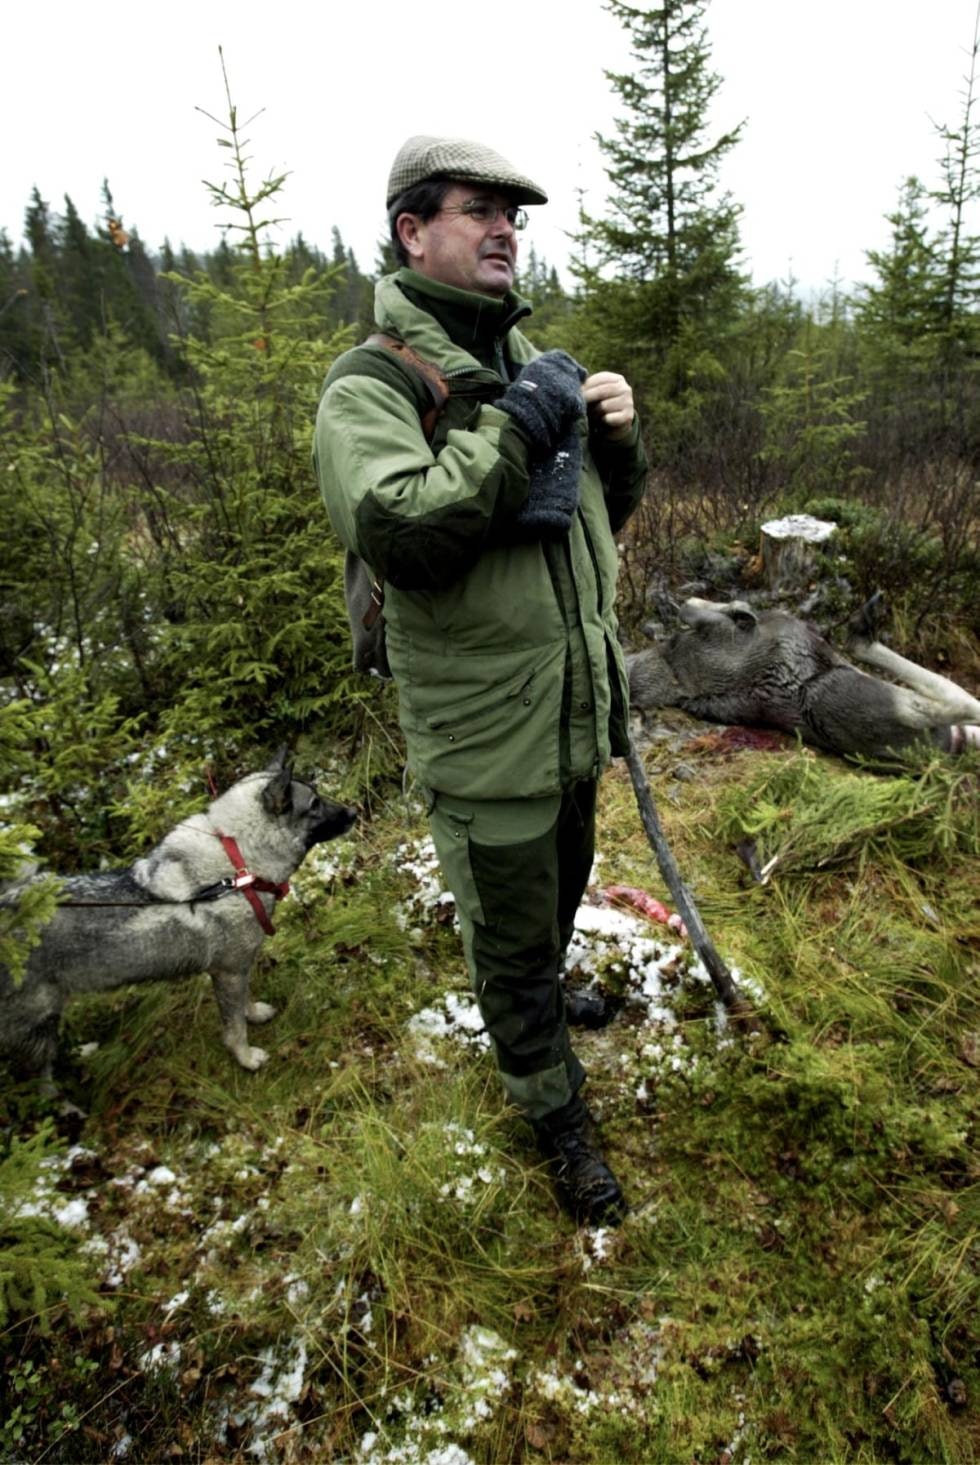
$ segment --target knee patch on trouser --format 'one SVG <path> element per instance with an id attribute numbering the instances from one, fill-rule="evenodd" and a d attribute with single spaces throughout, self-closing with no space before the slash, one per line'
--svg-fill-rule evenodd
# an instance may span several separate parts
<path id="1" fill-rule="evenodd" d="M 572 861 L 559 852 L 559 831 L 565 827 L 562 813 L 568 797 L 526 801 L 462 801 L 438 795 L 430 814 L 431 827 L 445 877 L 456 899 L 470 976 L 507 1092 L 534 1119 L 566 1104 L 584 1080 L 584 1071 L 569 1044 L 559 979 L 561 940 L 559 913 L 578 904 L 591 862 L 591 850 Z"/>

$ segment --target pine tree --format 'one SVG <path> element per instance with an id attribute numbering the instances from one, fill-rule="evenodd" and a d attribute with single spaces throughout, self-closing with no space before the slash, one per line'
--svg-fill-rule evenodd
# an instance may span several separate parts
<path id="1" fill-rule="evenodd" d="M 23 375 L 30 358 L 31 330 L 29 306 L 30 274 L 22 254 L 16 254 L 6 231 L 0 228 L 0 384 L 11 374 Z"/>
<path id="2" fill-rule="evenodd" d="M 53 264 L 55 250 L 50 209 L 36 186 L 32 190 L 31 201 L 25 213 L 25 233 L 34 259 L 37 263 L 50 269 Z"/>
<path id="3" fill-rule="evenodd" d="M 938 442 L 955 453 L 970 453 L 977 439 L 976 424 L 977 359 L 980 346 L 977 311 L 980 304 L 980 238 L 968 232 L 969 209 L 980 196 L 980 127 L 974 119 L 976 68 L 980 31 L 975 31 L 968 74 L 965 79 L 961 124 L 957 127 L 941 125 L 936 129 L 943 146 L 939 185 L 929 190 L 915 177 L 905 181 L 895 212 L 888 216 L 892 234 L 887 248 L 866 254 L 876 278 L 860 291 L 857 306 L 863 361 L 872 387 L 879 448 L 892 462 L 931 456 Z"/>
<path id="4" fill-rule="evenodd" d="M 946 222 L 937 241 L 943 276 L 942 307 L 943 337 L 942 352 L 942 415 L 956 451 L 967 454 L 977 445 L 976 418 L 977 360 L 980 353 L 980 236 L 967 232 L 968 211 L 980 198 L 980 124 L 975 117 L 978 56 L 980 52 L 980 11 L 978 7 L 967 75 L 964 79 L 963 106 L 959 127 L 941 126 L 937 129 L 945 151 L 941 160 L 941 184 L 930 195 L 945 213 Z"/>
<path id="5" fill-rule="evenodd" d="M 331 296 L 338 283 L 339 267 L 308 269 L 294 282 L 288 255 L 276 255 L 268 241 L 270 202 L 275 205 L 285 174 L 252 181 L 243 125 L 228 92 L 228 122 L 212 116 L 227 160 L 225 180 L 205 185 L 225 216 L 220 273 L 209 268 L 174 282 L 185 297 L 189 332 L 181 343 L 191 384 L 183 397 L 187 416 L 181 442 L 157 441 L 152 450 L 182 473 L 182 490 L 159 500 L 171 526 L 163 569 L 170 609 L 166 637 L 171 665 L 182 670 L 181 701 L 171 714 L 170 731 L 232 726 L 277 741 L 338 708 L 349 714 L 337 688 L 349 660 L 340 553 L 330 547 L 328 525 L 318 511 L 309 458 L 311 429 L 322 379 L 335 355 L 352 343 L 350 329 L 330 329 Z"/>
<path id="6" fill-rule="evenodd" d="M 616 136 L 597 138 L 608 163 L 608 175 L 613 189 L 611 218 L 592 222 L 591 239 L 603 263 L 612 262 L 620 273 L 642 282 L 658 276 L 677 281 L 696 272 L 704 274 L 704 249 L 709 248 L 723 268 L 733 255 L 738 212 L 727 198 L 713 199 L 719 165 L 738 140 L 742 124 L 709 142 L 706 137 L 708 108 L 719 87 L 721 78 L 709 70 L 709 47 L 703 24 L 705 0 L 665 0 L 656 8 L 641 10 L 617 0 L 610 0 L 606 8 L 622 22 L 631 36 L 636 69 L 626 73 L 606 73 L 627 112 L 616 122 Z"/>
<path id="7" fill-rule="evenodd" d="M 709 68 L 710 48 L 702 22 L 706 0 L 664 0 L 654 8 L 640 9 L 617 0 L 609 0 L 608 9 L 630 34 L 635 68 L 627 73 L 606 73 L 624 107 L 613 137 L 598 136 L 611 187 L 607 216 L 598 219 L 583 210 L 579 260 L 572 266 L 584 288 L 583 346 L 593 360 L 616 361 L 639 386 L 671 398 L 718 376 L 717 345 L 734 317 L 744 289 L 736 264 L 738 207 L 716 191 L 718 167 L 739 138 L 742 124 L 709 140 L 708 109 L 721 81 Z"/>
<path id="8" fill-rule="evenodd" d="M 857 310 L 859 323 L 888 348 L 916 348 L 941 330 L 944 311 L 944 285 L 943 270 L 934 245 L 929 239 L 927 195 L 923 185 L 915 176 L 905 180 L 896 210 L 886 217 L 891 226 L 891 237 L 888 249 L 867 252 L 867 259 L 877 277 L 877 283 L 864 286 L 859 295 Z"/>
<path id="9" fill-rule="evenodd" d="M 57 228 L 58 259 L 55 276 L 57 288 L 74 341 L 85 350 L 90 346 L 94 335 L 102 330 L 104 322 L 104 279 L 97 241 L 90 236 L 70 197 L 65 194 L 65 213 Z"/>
<path id="10" fill-rule="evenodd" d="M 56 306 L 56 250 L 50 208 L 35 185 L 25 217 L 25 232 L 31 252 L 31 362 L 61 358 L 59 322 Z"/>
<path id="11" fill-rule="evenodd" d="M 964 79 L 963 108 L 960 126 L 941 125 L 937 130 L 944 146 L 944 155 L 941 161 L 942 184 L 930 195 L 946 212 L 947 222 L 943 237 L 944 280 L 943 311 L 947 331 L 960 336 L 965 319 L 980 304 L 980 236 L 967 234 L 967 209 L 980 198 L 980 123 L 975 118 L 978 55 L 980 51 L 980 13 L 978 9 L 970 57 L 969 71 Z"/>
<path id="12" fill-rule="evenodd" d="M 573 302 L 562 286 L 556 270 L 530 245 L 526 259 L 520 269 L 515 286 L 518 292 L 532 307 L 534 312 L 531 332 L 536 345 L 543 348 L 565 345 L 564 333 Z"/>
<path id="13" fill-rule="evenodd" d="M 862 413 L 866 393 L 846 369 L 848 328 L 839 313 L 831 313 L 822 325 L 809 316 L 803 319 L 795 346 L 786 353 L 779 380 L 763 390 L 759 409 L 764 423 L 764 443 L 759 456 L 778 478 L 780 497 L 786 505 L 802 509 L 815 495 L 848 496 L 860 471 L 855 459 L 855 449 L 867 429 Z"/>

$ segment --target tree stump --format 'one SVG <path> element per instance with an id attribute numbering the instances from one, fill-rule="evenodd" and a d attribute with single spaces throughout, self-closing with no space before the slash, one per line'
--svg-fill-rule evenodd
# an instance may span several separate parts
<path id="1" fill-rule="evenodd" d="M 815 550 L 835 533 L 837 525 L 830 521 L 823 521 L 806 514 L 793 514 L 781 519 L 768 521 L 761 526 L 760 549 L 763 577 L 768 588 L 774 591 L 785 589 L 801 591 L 813 573 L 815 562 Z"/>

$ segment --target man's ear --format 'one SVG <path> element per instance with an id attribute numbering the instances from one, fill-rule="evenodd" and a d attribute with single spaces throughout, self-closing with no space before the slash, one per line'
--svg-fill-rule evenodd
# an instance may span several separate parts
<path id="1" fill-rule="evenodd" d="M 405 212 L 399 215 L 396 221 L 396 232 L 403 247 L 411 257 L 419 257 L 423 251 L 423 247 L 419 232 L 421 221 L 418 215 Z"/>

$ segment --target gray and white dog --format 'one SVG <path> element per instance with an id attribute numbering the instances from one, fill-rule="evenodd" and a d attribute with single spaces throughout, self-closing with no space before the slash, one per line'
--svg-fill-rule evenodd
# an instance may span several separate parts
<path id="1" fill-rule="evenodd" d="M 133 983 L 175 979 L 207 971 L 211 978 L 221 1017 L 223 1042 L 241 1066 L 254 1071 L 267 1059 L 266 1051 L 249 1043 L 246 1023 L 267 1023 L 277 1011 L 266 1003 L 250 1001 L 249 982 L 258 949 L 270 929 L 269 912 L 310 849 L 349 830 L 357 810 L 321 797 L 311 784 L 295 777 L 282 752 L 267 770 L 243 777 L 202 812 L 181 822 L 148 854 L 126 869 L 63 878 L 56 912 L 30 954 L 24 979 L 15 986 L 8 972 L 0 967 L 0 1053 L 50 1079 L 62 1010 L 72 994 L 107 991 Z M 0 895 L 3 904 L 17 898 L 17 884 Z"/>

